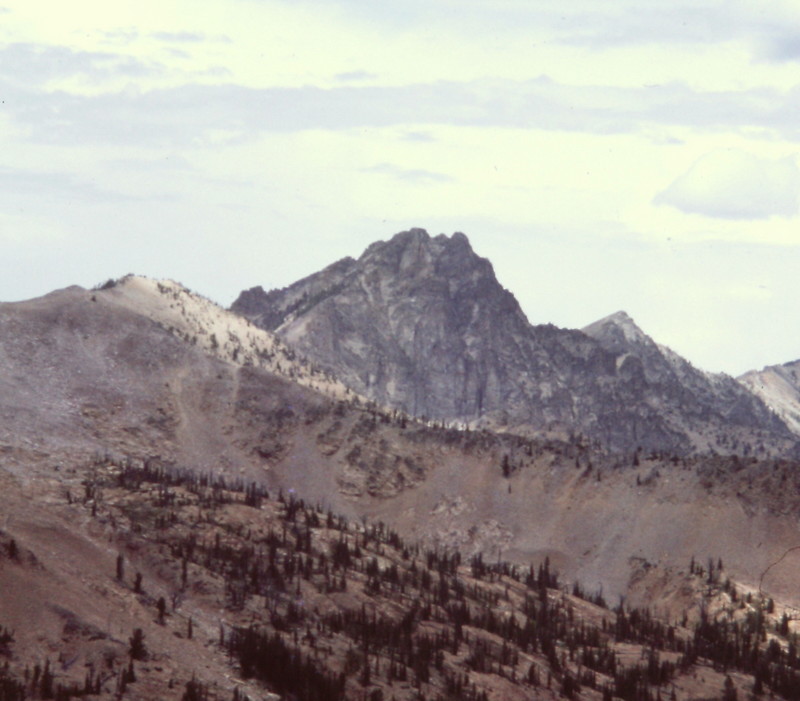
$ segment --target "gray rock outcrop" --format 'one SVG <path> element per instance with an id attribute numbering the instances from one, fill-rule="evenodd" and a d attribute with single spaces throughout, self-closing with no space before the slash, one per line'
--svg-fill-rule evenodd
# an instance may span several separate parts
<path id="1" fill-rule="evenodd" d="M 513 295 L 499 284 L 489 261 L 475 254 L 465 234 L 430 236 L 423 229 L 413 229 L 369 246 L 357 260 L 348 257 L 286 288 L 265 292 L 260 286 L 243 292 L 231 308 L 271 331 L 357 391 L 380 404 L 436 420 L 566 436 L 579 434 L 616 451 L 653 450 L 679 454 L 698 452 L 787 451 L 794 438 L 784 423 L 750 392 L 730 377 L 701 372 L 672 352 L 657 345 L 624 313 L 614 314 L 580 331 L 530 324 Z"/>

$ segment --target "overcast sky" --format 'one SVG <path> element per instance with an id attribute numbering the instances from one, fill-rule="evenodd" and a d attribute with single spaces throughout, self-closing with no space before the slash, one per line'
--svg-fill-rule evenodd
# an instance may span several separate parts
<path id="1" fill-rule="evenodd" d="M 72 284 L 89 286 L 129 272 L 176 279 L 227 307 L 243 287 L 282 287 L 346 255 L 358 256 L 369 243 L 416 225 L 437 233 L 466 232 L 476 252 L 492 261 L 501 283 L 515 294 L 532 322 L 577 328 L 624 308 L 646 332 L 704 369 L 734 373 L 800 358 L 800 231 L 798 218 L 800 123 L 800 15 L 796 1 L 725 2 L 660 0 L 405 0 L 391 4 L 358 0 L 96 0 L 0 0 L 0 300 L 24 299 Z"/>

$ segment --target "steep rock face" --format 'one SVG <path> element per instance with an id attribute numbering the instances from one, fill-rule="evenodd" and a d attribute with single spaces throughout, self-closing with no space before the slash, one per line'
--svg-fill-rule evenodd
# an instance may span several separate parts
<path id="1" fill-rule="evenodd" d="M 530 325 L 514 296 L 499 284 L 489 261 L 476 255 L 464 234 L 429 236 L 423 229 L 413 229 L 369 246 L 358 260 L 347 258 L 284 289 L 266 293 L 260 287 L 244 292 L 231 308 L 279 336 L 359 392 L 381 404 L 396 407 L 415 415 L 479 425 L 551 432 L 562 435 L 581 433 L 613 449 L 629 451 L 638 447 L 682 453 L 713 449 L 729 452 L 742 442 L 784 450 L 790 441 L 788 430 L 762 403 L 732 380 L 704 375 L 671 352 L 661 349 L 625 315 L 613 315 L 581 331 Z"/>
<path id="2" fill-rule="evenodd" d="M 514 297 L 497 284 L 489 261 L 474 255 L 464 234 L 430 238 L 423 230 L 413 230 L 394 237 L 390 242 L 371 245 L 357 262 L 347 258 L 283 290 L 259 294 L 250 290 L 232 306 L 266 329 L 275 330 L 304 354 L 321 360 L 344 381 L 379 402 L 397 406 L 413 414 L 467 420 L 477 418 L 503 400 L 513 403 L 517 394 L 509 381 L 507 367 L 515 364 L 513 355 L 527 351 L 512 344 L 529 326 Z M 254 315 L 251 302 L 261 302 L 260 310 Z"/>

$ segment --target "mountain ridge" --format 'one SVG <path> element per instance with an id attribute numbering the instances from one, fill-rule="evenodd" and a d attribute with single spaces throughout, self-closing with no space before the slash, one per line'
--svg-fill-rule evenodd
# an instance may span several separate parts
<path id="1" fill-rule="evenodd" d="M 279 351 L 259 365 L 260 331 L 253 329 L 255 343 L 248 351 L 247 322 L 217 307 L 209 319 L 208 300 L 163 282 L 128 278 L 104 290 L 71 289 L 26 303 L 0 304 L 0 374 L 5 384 L 0 400 L 0 452 L 4 469 L 27 481 L 49 473 L 55 463 L 66 467 L 101 450 L 113 455 L 160 456 L 164 460 L 259 481 L 274 489 L 292 489 L 352 517 L 365 515 L 391 523 L 408 536 L 471 553 L 504 551 L 523 561 L 549 554 L 563 571 L 614 592 L 626 591 L 630 551 L 658 560 L 664 537 L 679 551 L 704 552 L 713 545 L 725 559 L 753 575 L 750 550 L 736 543 L 740 533 L 738 495 L 749 492 L 745 480 L 774 482 L 787 469 L 779 463 L 717 458 L 717 462 L 664 456 L 656 452 L 621 455 L 596 450 L 587 438 L 574 434 L 562 441 L 475 430 L 458 430 L 384 409 L 349 390 L 329 392 L 324 373 L 306 370 L 298 355 L 287 349 L 292 364 Z M 775 515 L 795 513 L 786 490 L 762 489 Z M 219 331 L 242 328 L 239 347 Z M 698 503 L 714 504 L 714 520 Z M 685 513 L 677 522 L 671 514 L 676 507 Z M 210 336 L 218 332 L 216 348 Z"/>
<path id="2" fill-rule="evenodd" d="M 762 683 L 778 696 L 796 697 L 785 673 L 795 621 L 785 619 L 798 603 L 796 542 L 800 486 L 798 463 L 779 458 L 678 456 L 656 452 L 608 453 L 577 433 L 562 440 L 452 427 L 382 407 L 303 359 L 298 350 L 176 283 L 127 276 L 93 291 L 74 286 L 25 303 L 0 304 L 0 591 L 0 689 L 35 697 L 64 696 L 66 688 L 103 699 L 279 699 L 272 691 L 310 701 L 330 697 L 301 691 L 305 680 L 343 690 L 332 699 L 460 699 L 471 701 L 541 698 L 599 701 L 605 695 L 628 701 L 666 694 L 670 678 L 678 701 L 719 696 L 727 671 L 741 694 L 751 693 L 764 671 L 723 658 L 718 631 L 760 642 L 759 658 L 772 660 Z M 545 360 L 555 347 L 608 361 L 619 359 L 583 333 L 536 326 Z M 626 686 L 646 666 L 669 672 L 680 652 L 659 647 L 672 628 L 676 639 L 704 645 L 681 650 L 686 658 L 674 674 Z M 266 641 L 283 656 L 271 673 L 246 653 Z M 600 643 L 569 658 L 573 642 L 595 626 Z M 379 635 L 399 620 L 405 647 L 389 649 Z M 391 297 L 393 281 L 375 274 L 364 292 Z M 642 358 L 627 356 L 618 369 L 646 381 Z M 654 620 L 664 621 L 658 639 L 633 637 L 631 623 L 652 631 Z M 450 295 L 450 280 L 420 279 L 419 287 Z M 582 600 L 588 590 L 594 600 L 625 598 L 613 611 Z M 468 296 L 456 281 L 451 290 L 469 312 Z M 545 619 L 559 624 L 560 637 L 547 639 Z M 518 645 L 522 631 L 536 631 L 536 641 Z M 634 610 L 641 605 L 657 607 L 658 615 Z M 402 329 L 404 309 L 389 321 Z M 681 363 L 656 347 L 663 362 Z M 402 249 L 388 263 L 403 265 Z M 464 313 L 464 328 L 477 320 Z"/>
<path id="3" fill-rule="evenodd" d="M 512 293 L 499 285 L 490 262 L 474 253 L 465 234 L 430 236 L 424 229 L 413 229 L 370 245 L 357 259 L 346 258 L 281 290 L 243 293 L 230 308 L 283 338 L 286 342 L 367 397 L 413 414 L 476 426 L 534 431 L 564 436 L 577 430 L 613 450 L 633 451 L 640 447 L 686 454 L 690 452 L 734 452 L 741 443 L 768 451 L 791 451 L 797 436 L 758 398 L 728 376 L 703 373 L 672 352 L 665 353 L 623 311 L 613 314 L 578 331 L 530 323 Z"/>

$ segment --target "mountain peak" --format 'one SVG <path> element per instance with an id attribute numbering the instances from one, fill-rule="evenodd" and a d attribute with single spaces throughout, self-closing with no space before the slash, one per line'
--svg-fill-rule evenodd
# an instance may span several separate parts
<path id="1" fill-rule="evenodd" d="M 262 305 L 246 314 L 255 324 L 273 331 L 291 346 L 363 396 L 414 415 L 485 426 L 501 426 L 561 435 L 579 431 L 617 451 L 643 447 L 682 453 L 706 448 L 695 436 L 730 438 L 745 425 L 774 429 L 766 408 L 736 385 L 713 383 L 688 365 L 666 357 L 625 311 L 615 312 L 578 332 L 530 325 L 514 296 L 500 285 L 489 261 L 475 253 L 464 233 L 432 235 L 416 227 L 370 245 L 360 257 L 333 275 L 330 268 L 261 298 Z M 736 427 L 729 423 L 735 409 Z"/>
<path id="2" fill-rule="evenodd" d="M 615 346 L 630 344 L 638 345 L 645 344 L 649 345 L 653 343 L 652 339 L 644 333 L 631 317 L 625 311 L 620 310 L 597 321 L 583 328 L 583 333 L 597 340 L 610 349 L 617 351 L 622 349 Z"/>
<path id="3" fill-rule="evenodd" d="M 377 251 L 382 251 L 386 249 L 401 248 L 416 244 L 424 244 L 430 241 L 431 237 L 425 229 L 416 227 L 395 234 L 387 241 L 380 240 L 374 242 L 367 247 L 359 260 L 364 259 L 372 255 Z"/>
<path id="4" fill-rule="evenodd" d="M 376 253 L 382 251 L 404 249 L 411 247 L 422 247 L 438 253 L 449 251 L 463 251 L 475 255 L 467 236 L 461 232 L 456 232 L 449 236 L 443 233 L 433 237 L 425 229 L 416 227 L 395 234 L 387 241 L 377 241 L 371 244 L 364 252 L 360 258 L 365 259 Z"/>
<path id="5" fill-rule="evenodd" d="M 625 310 L 620 310 L 604 318 L 605 320 L 619 324 L 628 323 L 634 323 L 632 318 Z"/>
<path id="6" fill-rule="evenodd" d="M 361 272 L 409 284 L 415 280 L 425 285 L 437 280 L 442 284 L 459 287 L 479 279 L 498 287 L 491 264 L 488 260 L 477 255 L 473 250 L 466 235 L 459 231 L 450 236 L 442 234 L 433 237 L 424 229 L 414 228 L 394 235 L 387 241 L 379 241 L 370 245 L 358 259 L 358 267 Z"/>

